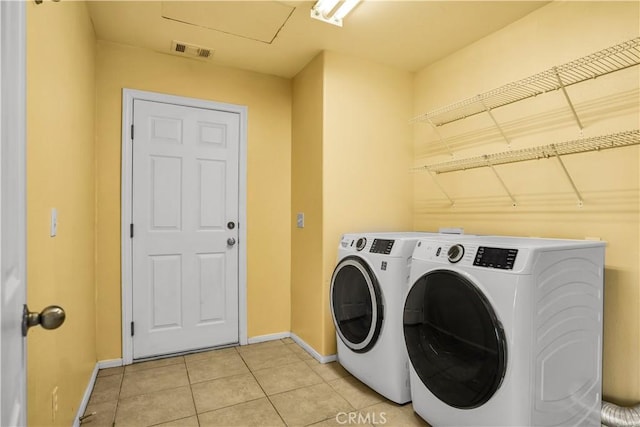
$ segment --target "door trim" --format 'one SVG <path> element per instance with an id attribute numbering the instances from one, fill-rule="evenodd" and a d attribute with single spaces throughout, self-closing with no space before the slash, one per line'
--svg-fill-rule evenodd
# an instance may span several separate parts
<path id="1" fill-rule="evenodd" d="M 238 302 L 239 340 L 241 345 L 247 344 L 247 254 L 246 250 L 247 234 L 246 200 L 247 188 L 247 122 L 248 108 L 244 106 L 138 90 L 124 88 L 122 95 L 122 127 L 121 146 L 122 152 L 121 175 L 121 219 L 122 307 L 122 356 L 124 365 L 133 363 L 133 339 L 130 333 L 130 324 L 133 318 L 132 293 L 133 288 L 132 277 L 132 244 L 129 225 L 132 221 L 131 215 L 132 201 L 132 152 L 127 148 L 130 142 L 130 130 L 133 123 L 133 100 L 141 100 L 167 103 L 191 107 L 210 109 L 234 113 L 238 113 L 240 118 L 239 165 L 239 191 L 238 230 L 240 242 L 238 246 Z"/>

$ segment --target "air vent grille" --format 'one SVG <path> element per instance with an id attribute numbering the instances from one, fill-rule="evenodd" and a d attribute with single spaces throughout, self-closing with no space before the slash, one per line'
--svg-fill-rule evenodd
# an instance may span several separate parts
<path id="1" fill-rule="evenodd" d="M 182 56 L 186 56 L 196 58 L 205 59 L 209 59 L 213 56 L 214 52 L 212 49 L 204 47 L 173 40 L 171 48 L 171 53 L 177 54 Z"/>

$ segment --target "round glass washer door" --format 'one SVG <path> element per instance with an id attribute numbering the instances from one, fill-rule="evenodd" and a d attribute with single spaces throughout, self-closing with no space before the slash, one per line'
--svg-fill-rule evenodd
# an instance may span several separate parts
<path id="1" fill-rule="evenodd" d="M 412 286 L 405 301 L 403 320 L 404 337 L 411 363 L 420 379 L 433 395 L 450 406 L 462 409 L 476 408 L 487 402 L 500 387 L 507 367 L 507 346 L 503 328 L 489 302 L 480 290 L 468 278 L 449 270 L 434 270 L 420 277 Z"/>
<path id="2" fill-rule="evenodd" d="M 382 326 L 384 310 L 378 280 L 364 260 L 356 256 L 350 256 L 340 260 L 333 273 L 330 286 L 330 293 L 331 311 L 336 331 L 342 342 L 353 351 L 360 353 L 368 351 L 377 341 Z"/>

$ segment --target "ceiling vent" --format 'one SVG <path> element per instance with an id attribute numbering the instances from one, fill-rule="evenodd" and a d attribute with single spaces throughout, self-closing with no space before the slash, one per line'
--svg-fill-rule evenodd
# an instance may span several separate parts
<path id="1" fill-rule="evenodd" d="M 212 49 L 204 47 L 173 40 L 172 42 L 171 53 L 195 58 L 205 59 L 209 59 L 213 56 L 214 52 Z"/>

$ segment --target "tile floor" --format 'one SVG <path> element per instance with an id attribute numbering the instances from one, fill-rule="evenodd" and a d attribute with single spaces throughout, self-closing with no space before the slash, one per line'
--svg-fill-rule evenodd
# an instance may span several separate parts
<path id="1" fill-rule="evenodd" d="M 97 412 L 82 423 L 83 427 L 114 426 L 345 426 L 351 425 L 422 426 L 428 425 L 414 414 L 411 405 L 397 405 L 376 393 L 353 377 L 337 363 L 320 364 L 292 340 L 286 339 L 245 346 L 241 346 L 140 363 L 127 366 L 100 370 L 85 414 Z"/>

